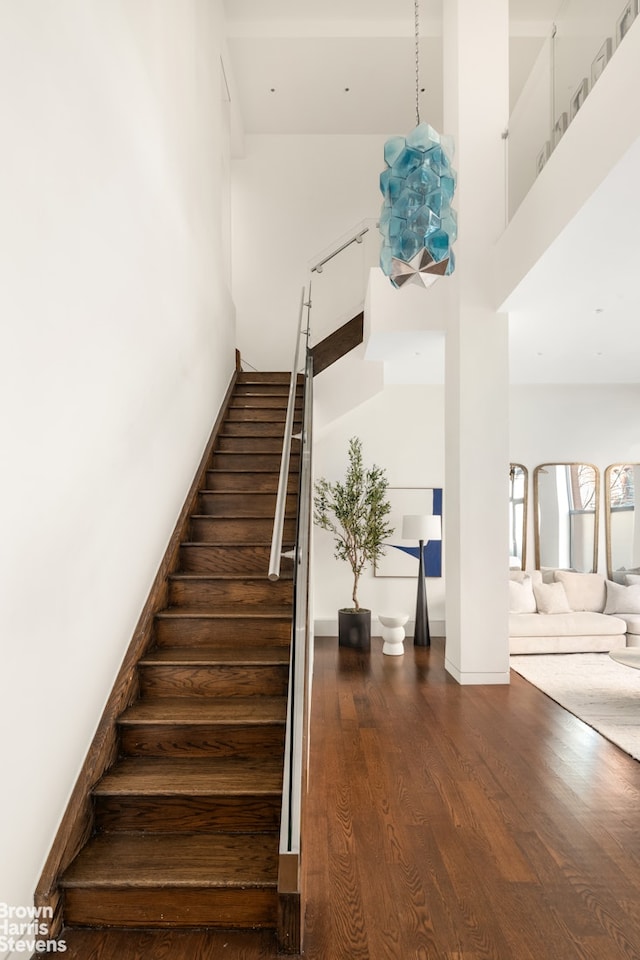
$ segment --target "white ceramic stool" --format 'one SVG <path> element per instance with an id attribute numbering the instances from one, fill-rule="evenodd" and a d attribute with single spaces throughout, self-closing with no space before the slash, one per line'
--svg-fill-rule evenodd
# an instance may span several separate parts
<path id="1" fill-rule="evenodd" d="M 382 626 L 381 633 L 383 640 L 383 654 L 395 656 L 404 654 L 403 642 L 405 637 L 405 631 L 404 626 L 409 618 L 409 614 L 398 614 L 396 615 L 379 615 L 379 620 Z"/>

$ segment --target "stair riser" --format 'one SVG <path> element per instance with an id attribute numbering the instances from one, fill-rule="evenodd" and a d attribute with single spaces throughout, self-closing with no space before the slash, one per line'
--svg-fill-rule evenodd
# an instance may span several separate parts
<path id="1" fill-rule="evenodd" d="M 220 436 L 217 442 L 216 453 L 227 453 L 248 454 L 252 453 L 263 454 L 282 455 L 283 438 L 255 437 L 238 437 Z M 299 441 L 292 440 L 292 449 L 297 455 L 299 452 Z"/>
<path id="2" fill-rule="evenodd" d="M 239 409 L 247 407 L 252 408 L 261 408 L 286 409 L 288 405 L 288 394 L 276 395 L 244 394 L 235 393 L 233 397 L 230 406 L 231 409 Z M 300 401 L 296 401 L 296 406 L 300 405 Z"/>
<path id="3" fill-rule="evenodd" d="M 227 411 L 224 424 L 225 428 L 231 423 L 263 422 L 283 426 L 286 419 L 286 407 L 274 407 L 270 408 L 256 407 L 249 409 L 243 405 L 239 407 L 230 407 Z"/>
<path id="4" fill-rule="evenodd" d="M 126 797 L 95 797 L 95 821 L 97 830 L 106 832 L 125 831 L 143 831 L 147 833 L 175 833 L 200 831 L 208 833 L 232 831 L 236 832 L 266 832 L 279 830 L 281 810 L 281 799 L 279 795 L 255 795 L 224 797 L 193 797 L 189 798 L 161 797 L 154 798 L 142 795 Z"/>
<path id="5" fill-rule="evenodd" d="M 287 618 L 268 620 L 257 620 L 253 618 L 217 618 L 213 619 L 179 618 L 168 619 L 156 618 L 154 630 L 156 643 L 161 646 L 205 644 L 223 642 L 233 646 L 237 644 L 249 645 L 253 643 L 261 646 L 272 643 L 279 646 L 289 646 L 291 638 L 291 621 Z"/>
<path id="6" fill-rule="evenodd" d="M 125 756 L 154 757 L 190 757 L 247 758 L 256 759 L 283 751 L 284 737 L 284 724 L 252 725 L 216 724 L 188 724 L 171 726 L 163 724 L 121 725 L 121 748 Z"/>
<path id="7" fill-rule="evenodd" d="M 153 888 L 106 888 L 96 887 L 67 889 L 65 893 L 65 921 L 67 925 L 159 928 L 196 926 L 241 928 L 254 927 L 274 927 L 277 914 L 277 893 L 275 889 L 226 889 L 166 886 Z"/>
<path id="8" fill-rule="evenodd" d="M 275 438 L 282 438 L 284 435 L 284 423 L 261 422 L 257 423 L 248 420 L 242 421 L 233 421 L 226 422 L 222 432 L 224 436 L 270 437 Z M 294 434 L 300 431 L 300 421 L 294 421 L 292 433 Z"/>
<path id="9" fill-rule="evenodd" d="M 171 606 L 209 609 L 217 604 L 245 603 L 251 605 L 270 605 L 293 604 L 293 581 L 287 579 L 272 582 L 265 578 L 253 580 L 214 580 L 198 579 L 194 581 L 170 580 L 169 599 Z"/>
<path id="10" fill-rule="evenodd" d="M 251 544 L 255 543 L 270 544 L 273 531 L 273 518 L 226 519 L 201 515 L 191 519 L 191 542 L 199 542 L 223 544 Z M 283 537 L 284 542 L 293 543 L 295 539 L 295 520 L 285 518 Z"/>
<path id="11" fill-rule="evenodd" d="M 238 471 L 216 471 L 212 470 L 207 472 L 206 483 L 206 488 L 213 491 L 230 492 L 250 491 L 255 492 L 277 493 L 279 479 L 279 472 L 274 470 L 270 473 L 245 473 Z M 288 479 L 287 489 L 288 493 L 296 493 L 298 488 L 298 474 L 292 474 Z"/>
<path id="12" fill-rule="evenodd" d="M 258 666 L 216 665 L 199 666 L 168 664 L 140 665 L 139 670 L 142 697 L 206 696 L 211 697 L 285 696 L 287 692 L 289 664 L 267 664 Z"/>
<path id="13" fill-rule="evenodd" d="M 276 506 L 276 494 L 251 492 L 214 492 L 204 491 L 199 494 L 198 503 L 198 514 L 230 518 L 247 517 L 245 518 L 266 517 L 273 522 Z M 285 503 L 285 515 L 295 516 L 297 508 L 297 494 L 288 494 Z"/>
<path id="14" fill-rule="evenodd" d="M 279 473 L 281 462 L 281 449 L 278 454 L 268 453 L 263 454 L 238 452 L 232 453 L 218 451 L 214 453 L 211 466 L 215 469 L 226 470 L 241 470 L 261 472 L 266 471 L 274 471 Z M 299 456 L 297 450 L 293 450 L 290 462 L 290 473 L 297 473 L 299 469 Z"/>
<path id="15" fill-rule="evenodd" d="M 284 371 L 241 371 L 238 376 L 237 385 L 242 384 L 252 384 L 267 385 L 276 384 L 280 385 L 285 384 L 288 390 L 290 384 L 291 376 L 290 372 Z M 298 373 L 298 383 L 302 383 L 302 375 Z"/>
<path id="16" fill-rule="evenodd" d="M 230 547 L 196 544 L 182 544 L 180 554 L 180 568 L 182 572 L 207 574 L 238 573 L 263 575 L 268 571 L 270 559 L 270 547 L 266 545 L 238 545 Z M 293 561 L 285 558 L 282 562 L 281 569 L 285 575 L 290 575 L 293 569 Z"/>

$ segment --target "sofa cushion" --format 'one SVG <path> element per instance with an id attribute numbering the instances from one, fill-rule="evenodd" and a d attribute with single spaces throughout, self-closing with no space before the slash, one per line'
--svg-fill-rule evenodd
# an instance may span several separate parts
<path id="1" fill-rule="evenodd" d="M 624 585 L 613 582 L 614 581 L 606 581 L 607 595 L 606 605 L 604 612 L 607 614 L 640 614 L 640 584 Z"/>
<path id="2" fill-rule="evenodd" d="M 625 622 L 627 635 L 640 636 L 640 614 L 621 613 L 616 616 Z"/>
<path id="3" fill-rule="evenodd" d="M 538 614 L 510 614 L 509 619 L 509 635 L 515 637 L 530 637 L 611 636 L 625 635 L 626 629 L 626 624 L 623 620 L 616 617 L 587 611 L 582 611 L 566 614 L 553 614 L 542 616 Z"/>
<path id="4" fill-rule="evenodd" d="M 563 614 L 571 613 L 571 611 L 564 587 L 561 583 L 542 583 L 540 584 L 534 584 L 533 588 L 537 606 L 538 613 L 546 615 Z"/>
<path id="5" fill-rule="evenodd" d="M 602 575 L 593 573 L 580 573 L 560 570 L 556 570 L 554 576 L 556 581 L 563 584 L 571 610 L 579 611 L 604 612 L 606 597 L 605 579 Z"/>
<path id="6" fill-rule="evenodd" d="M 509 611 L 513 613 L 535 613 L 537 608 L 531 578 L 525 575 L 521 580 L 510 579 L 509 584 Z"/>

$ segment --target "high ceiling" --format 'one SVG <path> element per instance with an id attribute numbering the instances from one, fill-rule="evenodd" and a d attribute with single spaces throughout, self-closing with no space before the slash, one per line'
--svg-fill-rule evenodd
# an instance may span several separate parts
<path id="1" fill-rule="evenodd" d="M 224 0 L 230 56 L 244 130 L 250 134 L 389 134 L 413 127 L 415 120 L 414 4 L 409 0 L 321 0 Z M 592 256 L 587 241 L 595 224 L 617 230 L 611 220 L 613 210 L 640 208 L 640 196 L 629 195 L 629 177 L 633 166 L 628 162 L 605 183 L 547 257 L 543 257 L 510 302 L 510 350 L 512 383 L 640 382 L 640 338 L 636 331 L 640 300 L 636 291 L 634 266 L 640 255 L 640 243 L 636 236 L 604 269 L 584 269 Z M 515 101 L 564 0 L 510 0 L 511 104 Z M 420 0 L 420 113 L 442 130 L 441 43 L 442 0 Z"/>

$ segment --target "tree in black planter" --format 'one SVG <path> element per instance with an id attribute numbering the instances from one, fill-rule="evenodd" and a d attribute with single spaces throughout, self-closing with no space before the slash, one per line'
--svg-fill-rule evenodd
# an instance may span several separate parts
<path id="1" fill-rule="evenodd" d="M 335 557 L 348 562 L 353 573 L 352 607 L 339 610 L 339 645 L 370 649 L 371 610 L 360 608 L 357 594 L 360 577 L 367 565 L 375 563 L 384 553 L 384 540 L 392 534 L 394 528 L 388 524 L 387 518 L 391 508 L 387 499 L 388 483 L 385 471 L 376 465 L 366 469 L 363 464 L 361 440 L 354 436 L 349 442 L 349 465 L 344 481 L 329 482 L 324 477 L 315 482 L 314 521 L 319 527 L 332 533 L 335 538 Z"/>

